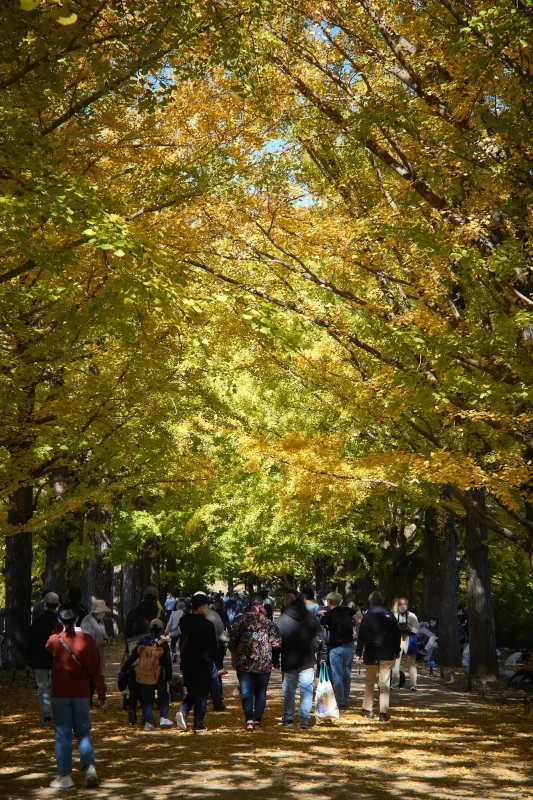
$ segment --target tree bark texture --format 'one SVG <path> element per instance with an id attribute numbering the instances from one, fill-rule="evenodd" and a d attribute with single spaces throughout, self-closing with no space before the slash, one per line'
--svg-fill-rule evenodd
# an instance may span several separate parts
<path id="1" fill-rule="evenodd" d="M 439 582 L 440 575 L 439 564 L 439 538 L 437 534 L 437 527 L 438 523 L 437 510 L 433 507 L 427 507 L 424 512 L 423 547 L 423 580 L 422 599 L 420 611 L 420 618 L 426 621 L 433 617 L 438 618 L 439 614 L 439 599 L 440 595 Z"/>
<path id="2" fill-rule="evenodd" d="M 133 565 L 129 563 L 123 563 L 122 568 L 122 613 L 124 620 L 131 609 L 136 605 L 135 590 L 135 573 Z"/>
<path id="3" fill-rule="evenodd" d="M 458 571 L 456 554 L 457 546 L 457 536 L 455 524 L 455 516 L 452 512 L 446 519 L 439 543 L 439 590 L 440 594 L 439 613 L 439 660 L 441 665 L 447 667 L 457 667 L 461 664 L 457 613 L 458 603 Z"/>
<path id="4" fill-rule="evenodd" d="M 57 522 L 47 537 L 46 544 L 46 558 L 43 576 L 43 586 L 58 593 L 61 599 L 65 600 L 69 584 L 69 576 L 67 572 L 67 564 L 68 548 L 77 536 L 83 536 L 84 512 L 72 514 Z"/>
<path id="5" fill-rule="evenodd" d="M 4 571 L 5 585 L 5 664 L 9 669 L 23 669 L 25 665 L 25 651 L 29 636 L 31 622 L 32 592 L 32 533 L 22 531 L 16 534 L 6 536 L 5 567 Z M 11 506 L 8 512 L 8 524 L 14 526 L 23 525 L 29 521 L 33 515 L 33 486 L 17 488 L 11 498 Z"/>
<path id="6" fill-rule="evenodd" d="M 89 530 L 89 540 L 95 555 L 85 558 L 81 580 L 81 586 L 84 605 L 90 610 L 93 598 L 103 599 L 108 607 L 112 608 L 113 596 L 113 566 L 105 560 L 105 553 L 110 544 L 110 531 L 105 526 L 110 524 L 110 515 L 106 509 L 94 508 L 89 511 L 87 518 L 96 526 Z"/>
<path id="7" fill-rule="evenodd" d="M 491 594 L 491 578 L 490 573 L 487 528 L 476 519 L 467 514 L 466 523 L 465 550 L 467 566 L 467 597 L 469 628 L 470 658 L 470 672 L 473 677 L 488 679 L 496 678 L 499 673 L 496 645 L 495 625 Z M 471 489 L 470 493 L 478 504 L 484 508 L 485 504 L 485 494 L 483 489 Z"/>

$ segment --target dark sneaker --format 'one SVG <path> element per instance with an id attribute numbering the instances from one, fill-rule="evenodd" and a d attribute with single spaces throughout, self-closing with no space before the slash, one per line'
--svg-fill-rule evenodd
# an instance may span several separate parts
<path id="1" fill-rule="evenodd" d="M 225 705 L 223 703 L 222 705 L 214 707 L 213 706 L 213 711 L 216 712 L 222 712 L 227 710 Z"/>
<path id="2" fill-rule="evenodd" d="M 280 724 L 283 727 L 294 727 L 294 721 L 292 720 L 282 720 Z"/>
<path id="3" fill-rule="evenodd" d="M 374 719 L 375 716 L 373 711 L 364 709 L 362 709 L 360 713 L 361 713 L 361 717 L 362 716 L 369 719 Z"/>
<path id="4" fill-rule="evenodd" d="M 201 734 L 207 733 L 207 728 L 204 726 L 198 728 L 194 728 L 194 733 Z"/>
<path id="5" fill-rule="evenodd" d="M 414 685 L 410 687 L 410 691 L 417 691 L 417 685 Z"/>
<path id="6" fill-rule="evenodd" d="M 51 716 L 47 716 L 43 718 L 43 724 L 46 725 L 51 724 L 52 722 L 52 718 Z"/>
<path id="7" fill-rule="evenodd" d="M 137 722 L 137 718 L 136 711 L 130 709 L 128 712 L 128 722 L 134 726 Z"/>
<path id="8" fill-rule="evenodd" d="M 387 723 L 389 720 L 390 719 L 388 714 L 384 713 L 380 713 L 379 718 L 379 722 L 382 723 Z"/>

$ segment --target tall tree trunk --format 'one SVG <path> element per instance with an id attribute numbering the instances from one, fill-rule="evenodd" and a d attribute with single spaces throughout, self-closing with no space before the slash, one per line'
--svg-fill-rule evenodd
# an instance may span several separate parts
<path id="1" fill-rule="evenodd" d="M 5 665 L 13 669 L 23 669 L 25 665 L 25 651 L 29 636 L 31 622 L 32 566 L 32 533 L 22 531 L 13 535 L 6 536 L 4 577 L 5 581 Z M 8 525 L 17 526 L 26 524 L 33 517 L 33 487 L 27 486 L 16 489 L 11 498 L 8 514 Z"/>
<path id="2" fill-rule="evenodd" d="M 496 649 L 495 625 L 491 595 L 491 584 L 487 530 L 485 526 L 468 514 L 466 520 L 465 552 L 467 565 L 467 594 L 470 653 L 470 672 L 473 677 L 488 679 L 498 677 L 499 671 Z M 483 489 L 471 489 L 470 494 L 480 507 L 485 507 L 485 493 Z"/>
<path id="3" fill-rule="evenodd" d="M 116 632 L 121 633 L 124 629 L 125 614 L 124 613 L 124 594 L 122 586 L 123 574 L 122 566 L 113 567 L 113 604 L 111 608 L 113 612 L 113 636 Z"/>
<path id="4" fill-rule="evenodd" d="M 43 586 L 57 592 L 64 601 L 69 584 L 69 576 L 67 572 L 67 559 L 69 546 L 75 539 L 83 536 L 84 511 L 67 515 L 64 519 L 58 521 L 54 526 L 51 532 L 47 535 L 45 568 L 43 574 Z"/>
<path id="5" fill-rule="evenodd" d="M 316 558 L 314 564 L 314 577 L 316 597 L 322 599 L 325 593 L 327 576 L 327 569 L 324 560 L 320 558 Z"/>
<path id="6" fill-rule="evenodd" d="M 134 567 L 129 563 L 124 563 L 122 566 L 122 593 L 121 597 L 122 603 L 122 613 L 124 621 L 130 610 L 136 605 L 135 584 L 135 576 Z"/>
<path id="7" fill-rule="evenodd" d="M 231 595 L 234 591 L 234 578 L 230 575 L 227 580 L 227 589 L 228 595 Z"/>
<path id="8" fill-rule="evenodd" d="M 164 593 L 165 599 L 168 592 L 175 594 L 176 590 L 176 581 L 175 574 L 177 570 L 177 560 L 175 555 L 167 554 L 165 557 L 165 583 L 162 588 Z"/>
<path id="9" fill-rule="evenodd" d="M 439 616 L 439 661 L 442 666 L 451 667 L 456 667 L 460 665 L 460 652 L 457 611 L 458 605 L 458 571 L 456 554 L 457 546 L 457 536 L 455 524 L 455 515 L 451 512 L 447 517 L 439 544 L 439 589 L 440 593 Z"/>
<path id="10" fill-rule="evenodd" d="M 424 515 L 423 546 L 423 587 L 420 614 L 421 619 L 428 621 L 431 617 L 439 618 L 439 599 L 440 595 L 439 584 L 439 538 L 437 534 L 438 517 L 436 508 L 430 506 L 425 508 Z"/>
<path id="11" fill-rule="evenodd" d="M 89 528 L 89 540 L 93 548 L 94 556 L 87 557 L 84 562 L 81 584 L 84 605 L 90 610 L 92 598 L 104 599 L 108 607 L 112 606 L 113 598 L 112 593 L 113 571 L 112 565 L 105 560 L 105 553 L 110 544 L 110 533 L 109 529 L 110 515 L 107 509 L 94 507 L 88 512 L 87 517 L 97 527 Z"/>
<path id="12" fill-rule="evenodd" d="M 147 542 L 144 552 L 142 556 L 143 574 L 142 584 L 143 582 L 143 588 L 152 585 L 158 587 L 159 582 L 159 578 L 157 562 L 157 556 L 153 554 L 152 549 L 149 542 Z"/>

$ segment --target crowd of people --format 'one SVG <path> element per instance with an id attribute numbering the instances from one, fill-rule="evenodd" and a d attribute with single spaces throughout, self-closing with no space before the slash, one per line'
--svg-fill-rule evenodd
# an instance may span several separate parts
<path id="1" fill-rule="evenodd" d="M 278 615 L 276 598 L 269 590 L 252 595 L 197 592 L 193 595 L 169 593 L 162 603 L 157 587 L 147 586 L 139 603 L 129 611 L 125 623 L 125 653 L 117 681 L 130 724 L 137 724 L 139 707 L 145 732 L 155 730 L 154 705 L 158 710 L 158 726 L 171 729 L 170 702 L 180 702 L 174 719 L 178 729 L 186 732 L 192 720 L 192 730 L 199 735 L 207 730 L 204 722 L 211 698 L 213 712 L 225 711 L 223 680 L 227 650 L 237 677 L 245 729 L 251 733 L 261 728 L 272 670 L 282 671 L 282 727 L 291 728 L 297 722 L 302 730 L 310 728 L 317 673 L 324 670 L 330 677 L 337 715 L 348 709 L 353 662 L 364 665 L 366 675 L 361 715 L 373 720 L 375 688 L 378 684 L 379 722 L 389 722 L 390 690 L 403 687 L 406 678 L 400 667 L 404 658 L 411 691 L 417 691 L 417 660 L 433 661 L 438 647 L 437 619 L 420 622 L 404 598 L 399 598 L 395 612 L 388 608 L 381 593 L 372 591 L 366 608 L 344 603 L 341 595 L 335 592 L 316 600 L 312 589 L 286 591 Z M 41 602 L 34 605 L 27 654 L 28 666 L 34 670 L 43 724 L 54 724 L 57 773 L 52 788 L 72 788 L 72 738 L 76 737 L 86 786 L 98 785 L 91 731 L 90 710 L 95 693 L 102 708 L 107 709 L 107 690 L 103 670 L 108 639 L 104 618 L 111 613 L 103 600 L 94 598 L 89 612 L 81 603 L 81 591 L 74 586 L 63 604 L 55 592 L 45 592 Z"/>

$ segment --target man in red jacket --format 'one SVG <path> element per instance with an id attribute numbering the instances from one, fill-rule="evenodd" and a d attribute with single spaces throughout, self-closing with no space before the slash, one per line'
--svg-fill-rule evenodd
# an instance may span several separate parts
<path id="1" fill-rule="evenodd" d="M 94 638 L 75 627 L 78 617 L 72 603 L 66 603 L 58 608 L 58 618 L 63 627 L 62 633 L 53 634 L 49 639 L 46 646 L 53 656 L 51 679 L 52 709 L 55 732 L 55 747 L 58 775 L 49 786 L 53 788 L 70 788 L 74 786 L 72 775 L 72 736 L 73 730 L 78 742 L 81 769 L 85 772 L 85 786 L 98 787 L 98 779 L 94 763 L 95 759 L 91 732 L 90 707 L 91 679 L 96 689 L 101 707 L 107 709 L 106 686 L 101 667 L 99 650 Z"/>

